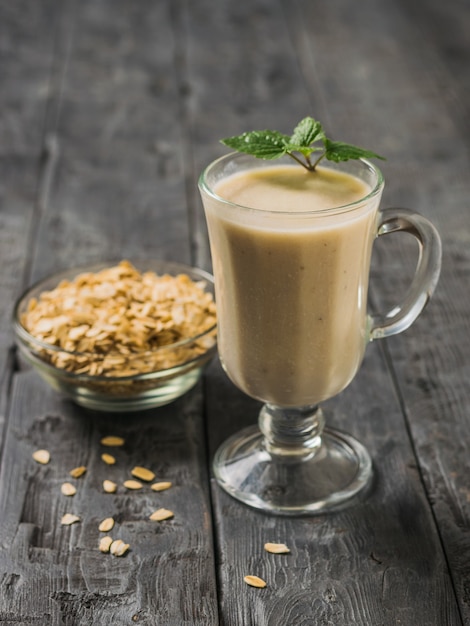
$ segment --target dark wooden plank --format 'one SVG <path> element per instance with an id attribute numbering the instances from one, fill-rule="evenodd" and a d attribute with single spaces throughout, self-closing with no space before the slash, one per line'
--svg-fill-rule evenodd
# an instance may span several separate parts
<path id="1" fill-rule="evenodd" d="M 407 411 L 415 449 L 451 570 L 464 623 L 470 622 L 470 596 L 468 590 L 470 578 L 468 532 L 470 521 L 468 482 L 470 449 L 468 445 L 469 351 L 468 293 L 461 287 L 470 280 L 470 219 L 468 214 L 469 170 L 468 83 L 470 7 L 457 2 L 451 3 L 444 13 L 438 3 L 430 2 L 403 7 L 404 14 L 410 13 L 415 19 L 420 43 L 423 68 L 422 76 L 415 74 L 413 78 L 418 86 L 424 81 L 434 86 L 432 94 L 426 101 L 429 118 L 452 120 L 442 141 L 447 146 L 445 159 L 439 158 L 430 136 L 428 153 L 434 154 L 433 176 L 416 185 L 408 172 L 402 178 L 403 184 L 415 188 L 416 200 L 421 211 L 434 215 L 443 239 L 443 269 L 440 283 L 431 305 L 413 331 L 389 345 L 404 405 Z M 422 158 L 417 149 L 411 153 L 417 162 Z"/>
<path id="2" fill-rule="evenodd" d="M 213 488 L 220 554 L 221 618 L 223 624 L 243 623 L 260 625 L 284 623 L 385 624 L 410 623 L 459 625 L 461 620 L 439 535 L 422 483 L 401 406 L 397 401 L 388 366 L 377 345 L 371 347 L 360 374 L 344 395 L 330 404 L 339 410 L 334 422 L 364 440 L 373 455 L 377 479 L 374 491 L 362 506 L 334 515 L 302 520 L 275 519 L 249 510 Z M 411 132 L 416 123 L 430 124 L 435 112 L 421 112 L 427 92 L 417 92 L 416 72 L 426 66 L 413 42 L 413 27 L 395 6 L 368 2 L 358 7 L 346 2 L 334 3 L 285 2 L 281 4 L 261 2 L 221 2 L 211 11 L 201 3 L 191 9 L 188 51 L 188 74 L 196 86 L 189 115 L 194 136 L 197 170 L 222 151 L 215 142 L 221 137 L 250 128 L 276 127 L 287 133 L 300 116 L 310 113 L 320 118 L 336 137 L 367 146 L 387 155 L 386 176 L 393 181 L 385 199 L 397 203 L 406 198 L 412 203 L 419 195 L 409 181 L 421 167 L 434 167 L 452 151 L 441 143 L 452 124 L 447 114 L 439 122 L 430 153 L 425 154 L 423 166 L 407 154 L 430 146 Z M 256 420 L 258 405 L 237 392 L 215 365 L 207 381 L 209 442 L 212 453 L 222 440 L 243 426 Z M 266 540 L 291 542 L 294 554 L 287 558 L 263 554 L 262 545 Z M 242 579 L 247 572 L 264 576 L 269 580 L 268 590 L 247 589 Z M 211 37 L 211 50 L 199 47 L 196 42 Z M 207 110 L 215 100 L 219 116 L 207 116 Z M 385 260 L 378 254 L 378 270 L 385 270 Z M 399 134 L 402 110 L 406 132 Z M 456 145 L 457 154 L 464 155 L 464 145 Z M 398 45 L 397 33 L 405 25 L 405 30 Z M 410 174 L 401 184 L 403 170 Z M 395 283 L 404 286 L 405 276 Z M 390 89 L 390 76 L 396 79 Z"/>
<path id="3" fill-rule="evenodd" d="M 50 66 L 53 58 L 53 37 L 47 39 L 39 34 L 47 29 L 54 31 L 53 2 L 43 2 L 42 7 L 29 7 L 27 2 L 20 1 L 13 3 L 0 3 L 0 206 L 0 255 L 1 261 L 0 284 L 0 296 L 2 303 L 0 314 L 0 375 L 2 394 L 0 405 L 0 444 L 2 439 L 5 404 L 11 365 L 9 349 L 11 345 L 10 320 L 14 301 L 21 291 L 28 262 L 27 252 L 35 222 L 36 194 L 43 141 L 43 127 L 49 89 Z"/>
<path id="4" fill-rule="evenodd" d="M 169 407 L 121 416 L 84 411 L 62 400 L 30 371 L 16 376 L 10 411 L 10 421 L 1 471 L 0 502 L 2 521 L 0 544 L 0 620 L 1 624 L 106 625 L 139 623 L 155 625 L 217 624 L 212 575 L 210 517 L 208 513 L 207 490 L 202 487 L 207 481 L 204 457 L 204 443 L 199 425 L 202 397 L 197 390 Z M 170 491 L 155 493 L 146 484 L 141 491 L 127 491 L 122 484 L 136 465 L 152 468 L 159 479 L 173 481 Z M 98 549 L 100 537 L 99 522 L 113 516 L 117 524 L 109 534 L 130 544 L 129 554 L 121 558 L 103 554 Z M 148 520 L 150 514 L 160 506 L 174 511 L 174 519 L 159 523 Z M 119 435 L 125 438 L 124 448 L 112 449 L 99 445 L 105 435 Z M 34 450 L 44 448 L 51 452 L 51 462 L 44 466 L 36 464 L 31 456 Z M 60 493 L 61 483 L 71 481 L 77 488 L 76 496 L 66 497 Z M 64 513 L 79 515 L 81 522 L 69 527 L 59 525 Z M 87 466 L 86 475 L 74 480 L 69 477 L 69 470 L 80 465 Z M 104 493 L 102 483 L 106 478 L 119 484 L 116 494 Z M 113 453 L 117 461 L 113 467 L 100 460 L 103 452 Z"/>
<path id="5" fill-rule="evenodd" d="M 434 80 L 439 83 L 441 96 L 452 111 L 454 122 L 459 131 L 459 135 L 468 137 L 470 130 L 469 126 L 470 114 L 470 76 L 468 70 L 469 40 L 468 35 L 470 24 L 470 11 L 466 0 L 453 0 L 446 7 L 436 0 L 421 0 L 413 4 L 405 2 L 400 2 L 401 10 L 416 26 L 416 34 L 420 41 L 427 49 L 426 54 L 433 57 L 434 62 L 429 69 L 434 76 Z"/>
<path id="6" fill-rule="evenodd" d="M 139 258 L 168 258 L 188 262 L 189 237 L 184 186 L 182 182 L 182 154 L 177 102 L 177 84 L 173 77 L 174 37 L 168 5 L 141 4 L 138 9 L 125 2 L 111 6 L 107 3 L 76 3 L 70 0 L 62 16 L 56 66 L 52 82 L 54 90 L 48 113 L 47 137 L 55 165 L 52 169 L 49 193 L 37 236 L 33 278 L 41 276 L 57 268 L 97 261 L 135 256 Z"/>
<path id="7" fill-rule="evenodd" d="M 375 98 L 375 106 L 365 105 L 358 118 L 365 132 L 379 141 L 378 149 L 391 157 L 383 167 L 387 178 L 385 202 L 410 206 L 431 217 L 441 233 L 444 246 L 443 269 L 440 284 L 431 304 L 422 317 L 409 332 L 388 342 L 399 387 L 400 400 L 404 408 L 420 468 L 453 578 L 462 617 L 465 623 L 470 620 L 468 585 L 470 578 L 467 530 L 470 523 L 466 481 L 469 453 L 466 443 L 468 392 L 468 298 L 461 285 L 468 281 L 468 247 L 470 223 L 466 207 L 469 193 L 468 176 L 468 80 L 470 11 L 468 6 L 455 1 L 444 8 L 433 2 L 395 4 L 394 9 L 376 4 L 368 6 L 368 22 L 361 23 L 359 16 L 350 11 L 350 28 L 339 31 L 342 44 L 324 66 L 319 80 L 326 80 L 333 66 L 337 79 L 360 109 L 360 104 Z M 382 308 L 394 303 L 405 286 L 400 268 L 411 250 L 398 239 L 386 246 L 381 241 L 377 247 L 382 277 L 376 271 L 373 292 L 376 306 Z M 366 41 L 365 36 L 374 50 L 371 66 L 365 73 L 355 40 Z M 336 14 L 328 14 L 329 31 L 347 8 L 345 3 L 335 5 Z M 322 49 L 315 45 L 321 35 L 319 31 L 310 39 L 313 57 L 318 57 Z M 309 3 L 302 3 L 313 29 L 317 17 Z M 346 49 L 352 61 L 343 74 L 341 60 Z M 349 121 L 338 119 L 345 131 Z"/>
<path id="8" fill-rule="evenodd" d="M 0 622 L 5 623 L 97 624 L 142 623 L 162 626 L 218 623 L 208 482 L 206 468 L 201 385 L 169 407 L 123 416 L 92 414 L 62 400 L 30 371 L 22 368 L 14 375 L 0 475 L 0 510 L 6 512 L 0 528 Z M 59 269 L 107 259 L 157 257 L 189 262 L 191 250 L 183 167 L 184 152 L 178 116 L 178 82 L 174 76 L 175 40 L 180 34 L 168 3 L 141 2 L 137 5 L 126 0 L 77 2 L 70 0 L 57 7 L 57 33 L 44 140 L 47 156 L 44 176 L 38 190 L 37 221 L 27 282 Z M 134 464 L 149 466 L 175 482 L 174 490 L 161 495 L 146 491 L 128 494 L 120 488 L 114 497 L 102 493 L 103 469 L 97 444 L 103 432 L 124 434 L 129 444 L 115 469 L 120 483 Z M 119 533 L 132 545 L 129 554 L 121 559 L 104 556 L 97 549 L 96 522 L 115 511 Z M 70 467 L 82 463 L 90 466 L 77 495 L 68 500 L 58 490 Z M 148 521 L 151 510 L 165 504 L 175 512 L 175 518 L 159 525 Z M 50 448 L 54 460 L 44 469 L 30 460 L 33 448 Z M 76 509 L 84 522 L 68 529 L 59 525 L 62 512 Z M 36 37 L 49 40 L 48 26 L 42 23 Z M 38 2 L 37 11 L 45 20 L 48 5 Z"/>

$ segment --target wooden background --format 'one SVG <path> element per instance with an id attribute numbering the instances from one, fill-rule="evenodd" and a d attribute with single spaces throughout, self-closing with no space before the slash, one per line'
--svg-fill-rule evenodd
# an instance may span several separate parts
<path id="1" fill-rule="evenodd" d="M 0 0 L 0 454 L 0 625 L 28 625 L 283 626 L 459 626 L 470 623 L 470 152 L 470 6 L 467 0 L 361 0 L 216 0 L 33 0 Z M 155 257 L 193 263 L 210 270 L 210 257 L 197 183 L 200 170 L 225 151 L 218 138 L 255 128 L 276 128 L 286 133 L 307 114 L 317 117 L 335 138 L 365 146 L 386 156 L 384 205 L 406 205 L 427 215 L 440 230 L 444 247 L 443 270 L 437 292 L 420 320 L 404 335 L 370 345 L 360 374 L 348 389 L 328 405 L 336 412 L 331 422 L 364 440 L 374 459 L 376 480 L 371 494 L 360 506 L 332 515 L 294 519 L 276 518 L 255 512 L 227 497 L 210 479 L 210 462 L 218 444 L 241 427 L 256 421 L 259 405 L 234 388 L 214 361 L 200 385 L 176 403 L 160 409 L 120 416 L 85 411 L 60 398 L 18 361 L 9 325 L 13 302 L 25 286 L 55 270 L 108 259 Z M 394 304 L 407 286 L 415 257 L 406 235 L 377 242 L 371 286 L 371 308 L 382 310 Z M 105 495 L 100 488 L 103 477 L 122 481 L 134 464 L 149 466 L 176 485 L 170 492 Z M 111 513 L 117 518 L 120 535 L 132 545 L 127 557 L 117 559 L 98 553 L 97 522 Z M 125 436 L 126 444 L 113 468 L 102 465 L 100 439 L 105 433 Z M 83 464 L 89 468 L 72 503 L 58 489 L 71 467 Z M 154 527 L 144 520 L 157 503 L 175 511 L 175 519 Z M 265 541 L 283 541 L 291 547 L 291 555 L 267 555 L 262 548 Z M 43 468 L 32 461 L 31 451 L 43 447 L 51 450 L 52 462 Z M 261 576 L 269 583 L 264 591 L 247 587 L 242 578 L 247 573 Z M 64 511 L 78 512 L 84 521 L 67 529 L 58 523 Z"/>

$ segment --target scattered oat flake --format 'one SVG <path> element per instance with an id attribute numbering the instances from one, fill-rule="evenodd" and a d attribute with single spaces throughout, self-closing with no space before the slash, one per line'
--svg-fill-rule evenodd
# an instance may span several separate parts
<path id="1" fill-rule="evenodd" d="M 68 473 L 74 478 L 78 478 L 82 476 L 86 471 L 87 468 L 84 466 L 80 466 L 75 468 L 74 468 Z"/>
<path id="2" fill-rule="evenodd" d="M 76 515 L 68 513 L 61 518 L 61 524 L 64 525 L 70 525 L 80 521 L 80 517 Z"/>
<path id="3" fill-rule="evenodd" d="M 116 461 L 115 457 L 107 453 L 103 453 L 101 456 L 102 460 L 108 465 L 113 465 L 117 462 Z"/>
<path id="4" fill-rule="evenodd" d="M 113 541 L 112 537 L 108 536 L 107 536 L 100 538 L 99 549 L 100 551 L 104 553 L 109 553 L 111 545 L 112 545 Z"/>
<path id="5" fill-rule="evenodd" d="M 105 446 L 112 447 L 119 447 L 124 445 L 125 441 L 122 437 L 116 436 L 106 436 L 101 439 L 101 444 Z"/>
<path id="6" fill-rule="evenodd" d="M 108 493 L 112 493 L 116 492 L 117 488 L 117 484 L 112 481 L 108 480 L 104 480 L 103 483 L 103 487 L 104 491 Z"/>
<path id="7" fill-rule="evenodd" d="M 161 481 L 153 484 L 152 484 L 150 488 L 154 491 L 158 491 L 157 492 L 166 490 L 170 488 L 171 488 L 172 484 L 170 481 Z"/>
<path id="8" fill-rule="evenodd" d="M 128 489 L 134 490 L 138 490 L 143 487 L 142 483 L 136 480 L 127 480 L 122 484 Z"/>
<path id="9" fill-rule="evenodd" d="M 128 550 L 130 546 L 122 541 L 121 539 L 117 539 L 117 540 L 112 541 L 109 551 L 115 556 L 123 556 Z"/>
<path id="10" fill-rule="evenodd" d="M 246 575 L 244 578 L 245 583 L 251 586 L 259 588 L 263 588 L 266 587 L 267 583 L 262 579 L 257 576 L 251 575 Z"/>
<path id="11" fill-rule="evenodd" d="M 285 554 L 290 553 L 290 549 L 283 543 L 271 543 L 269 542 L 264 544 L 264 549 L 268 552 L 276 554 Z"/>
<path id="12" fill-rule="evenodd" d="M 62 494 L 68 496 L 72 496 L 76 494 L 76 489 L 74 485 L 68 482 L 66 482 L 61 485 L 61 490 Z"/>
<path id="13" fill-rule="evenodd" d="M 115 523 L 113 518 L 112 517 L 104 519 L 100 524 L 99 527 L 99 531 L 103 532 L 107 532 L 113 528 Z"/>
<path id="14" fill-rule="evenodd" d="M 161 521 L 169 519 L 173 517 L 174 513 L 170 510 L 164 508 L 160 508 L 152 513 L 149 518 L 153 521 Z"/>
<path id="15" fill-rule="evenodd" d="M 148 482 L 152 481 L 155 477 L 155 473 L 152 471 L 146 468 L 140 466 L 136 466 L 131 470 L 131 474 L 135 477 Z"/>
<path id="16" fill-rule="evenodd" d="M 50 460 L 50 452 L 44 449 L 40 449 L 33 452 L 32 456 L 35 461 L 41 464 L 48 464 Z"/>

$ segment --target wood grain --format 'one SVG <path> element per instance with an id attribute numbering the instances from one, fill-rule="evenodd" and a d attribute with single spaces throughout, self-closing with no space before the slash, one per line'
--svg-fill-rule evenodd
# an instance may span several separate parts
<path id="1" fill-rule="evenodd" d="M 21 368 L 14 376 L 1 470 L 0 510 L 4 511 L 0 536 L 0 622 L 5 623 L 97 624 L 140 623 L 162 625 L 217 623 L 217 604 L 200 386 L 170 408 L 119 417 L 88 413 L 57 397 L 31 370 Z M 29 262 L 28 282 L 55 270 L 99 260 L 156 257 L 188 261 L 190 248 L 181 159 L 176 83 L 173 78 L 173 27 L 168 4 L 144 3 L 137 10 L 130 2 L 68 2 L 62 4 L 56 16 L 55 54 L 52 66 L 44 136 L 45 165 L 37 188 L 34 245 L 29 249 L 18 240 L 18 256 Z M 134 465 L 148 466 L 175 484 L 171 490 L 160 495 L 149 490 L 128 493 L 121 485 Z M 98 552 L 98 522 L 111 514 L 117 518 L 115 532 L 132 547 L 122 559 Z M 99 436 L 118 432 L 127 436 L 126 453 L 117 452 L 118 463 L 110 469 L 100 461 Z M 68 470 L 83 463 L 89 470 L 77 483 L 78 493 L 69 499 L 60 493 L 60 484 L 69 478 Z M 37 447 L 50 449 L 53 458 L 49 466 L 37 466 L 30 456 Z M 174 511 L 174 519 L 159 523 L 147 520 L 154 509 L 164 505 Z M 60 526 L 60 518 L 66 511 L 79 513 L 82 521 L 69 527 Z M 116 495 L 102 493 L 102 479 L 113 478 L 120 484 Z M 41 28 L 42 38 L 48 38 L 48 30 Z M 21 29 L 20 13 L 15 26 Z"/>
<path id="2" fill-rule="evenodd" d="M 41 161 L 44 117 L 47 105 L 49 72 L 53 57 L 53 42 L 43 36 L 53 16 L 50 2 L 45 2 L 28 9 L 29 19 L 24 21 L 27 3 L 20 1 L 13 4 L 0 2 L 0 64 L 1 68 L 0 113 L 0 241 L 1 256 L 0 293 L 2 304 L 0 311 L 0 377 L 1 383 L 0 418 L 0 440 L 1 444 L 8 389 L 13 361 L 9 349 L 11 345 L 10 321 L 14 302 L 24 286 L 29 260 L 25 252 L 33 243 L 37 209 L 36 202 L 37 176 Z"/>
<path id="3" fill-rule="evenodd" d="M 68 267 L 97 261 L 130 257 L 145 258 L 167 258 L 189 261 L 189 238 L 181 163 L 182 157 L 178 119 L 176 82 L 173 78 L 173 32 L 167 4 L 141 3 L 138 11 L 128 3 L 76 3 L 70 0 L 64 6 L 58 37 L 57 61 L 52 80 L 54 88 L 49 107 L 47 135 L 58 154 L 51 184 L 50 198 L 38 229 L 33 278 L 41 277 L 58 267 Z M 45 250 L 53 250 L 54 254 L 43 254 Z"/>

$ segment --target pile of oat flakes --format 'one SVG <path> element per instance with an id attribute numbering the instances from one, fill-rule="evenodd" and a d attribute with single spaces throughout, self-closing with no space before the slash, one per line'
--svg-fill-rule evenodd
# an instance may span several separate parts
<path id="1" fill-rule="evenodd" d="M 194 282 L 186 275 L 159 275 L 151 271 L 141 273 L 129 261 L 125 260 L 114 266 L 92 273 L 82 273 L 71 281 L 63 281 L 54 289 L 41 293 L 38 299 L 32 298 L 20 320 L 27 331 L 37 339 L 53 346 L 53 350 L 42 349 L 40 356 L 58 368 L 77 374 L 123 377 L 163 370 L 186 362 L 204 353 L 215 344 L 216 312 L 212 294 L 204 290 L 205 282 Z M 183 341 L 179 348 L 173 345 Z"/>

